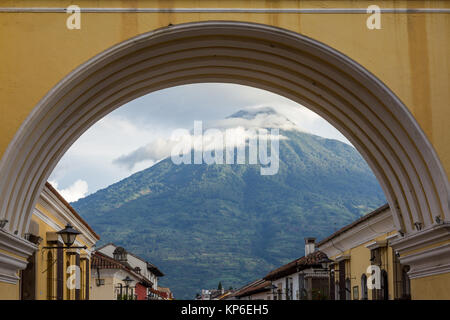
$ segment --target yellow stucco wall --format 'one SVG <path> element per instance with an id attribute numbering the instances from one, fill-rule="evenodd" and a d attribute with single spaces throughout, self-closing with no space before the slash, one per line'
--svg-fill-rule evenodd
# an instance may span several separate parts
<path id="1" fill-rule="evenodd" d="M 55 223 L 59 225 L 59 229 L 57 230 L 50 226 L 45 222 L 36 216 L 32 215 L 32 220 L 36 222 L 39 226 L 39 236 L 43 238 L 36 256 L 36 297 L 37 300 L 47 300 L 47 275 L 46 271 L 48 267 L 47 262 L 47 257 L 48 249 L 44 249 L 43 247 L 48 245 L 46 241 L 46 232 L 55 232 L 64 228 L 65 224 L 63 221 L 59 221 L 50 210 L 47 209 L 39 203 L 35 207 L 44 214 L 44 215 Z M 67 291 L 65 286 L 64 289 L 64 300 L 75 299 L 75 295 L 74 290 Z M 68 259 L 68 257 L 65 251 L 63 264 L 65 272 Z M 79 236 L 77 239 L 82 245 L 86 245 L 89 249 L 89 244 L 87 243 Z M 68 264 L 75 264 L 75 256 L 71 256 Z M 85 272 L 84 263 L 80 263 L 81 274 Z M 88 253 L 84 249 L 80 249 L 80 255 Z M 53 249 L 54 260 L 56 258 L 56 250 Z M 69 275 L 65 274 L 64 280 L 66 281 Z M 56 264 L 54 265 L 55 271 L 55 277 L 56 275 Z M 56 294 L 56 281 L 54 289 Z"/>
<path id="2" fill-rule="evenodd" d="M 0 158 L 20 126 L 40 99 L 67 74 L 81 64 L 106 49 L 133 36 L 173 24 L 199 21 L 218 20 L 246 21 L 271 25 L 292 30 L 320 41 L 342 52 L 358 62 L 382 80 L 406 105 L 414 115 L 436 150 L 450 177 L 450 149 L 448 128 L 450 92 L 447 85 L 450 81 L 450 14 L 401 14 L 385 13 L 381 15 L 382 30 L 370 30 L 366 28 L 367 14 L 299 14 L 277 13 L 81 13 L 81 30 L 67 30 L 66 25 L 67 13 L 0 13 L 0 60 L 2 64 L 0 71 Z M 264 0 L 244 1 L 228 0 L 224 1 L 164 0 L 131 1 L 117 0 L 104 1 L 80 0 L 75 3 L 81 7 L 108 7 L 187 8 L 191 7 L 232 8 L 322 8 L 326 7 L 349 8 L 367 8 L 374 1 L 322 1 Z M 450 8 L 450 1 L 378 1 L 382 8 Z M 10 0 L 1 2 L 0 7 L 68 7 L 74 1 Z M 352 260 L 350 267 L 358 273 L 364 264 Z M 414 287 L 420 288 L 433 282 L 434 278 L 429 282 L 413 280 Z M 0 286 L 0 297 L 11 293 Z M 352 286 L 358 283 L 358 279 L 352 280 Z M 46 294 L 38 291 L 38 297 Z M 360 258 L 365 260 L 365 253 Z"/>
<path id="3" fill-rule="evenodd" d="M 37 300 L 47 300 L 47 269 L 48 271 L 47 255 L 50 249 L 44 249 L 43 246 L 48 246 L 47 239 L 47 232 L 56 232 L 65 227 L 65 222 L 59 219 L 49 210 L 44 206 L 39 203 L 35 206 L 43 215 L 53 223 L 60 226 L 56 229 L 34 214 L 31 220 L 37 224 L 39 231 L 37 235 L 43 239 L 40 244 L 35 257 L 36 267 L 35 271 L 36 281 L 36 289 L 35 296 Z M 8 284 L 0 281 L 0 300 L 17 300 L 21 298 L 21 279 L 15 284 Z M 70 297 L 68 294 L 68 290 L 64 286 L 64 299 L 75 299 L 75 290 L 70 290 Z M 85 274 L 86 262 L 81 261 L 80 264 L 81 273 L 83 281 L 85 280 Z M 56 263 L 53 265 L 54 269 L 54 296 L 56 296 Z M 25 261 L 27 260 L 4 250 L 0 249 L 1 252 Z M 86 245 L 89 249 L 89 244 L 79 235 L 77 238 L 81 245 Z M 64 253 L 64 271 L 66 271 L 66 264 L 68 260 L 68 256 Z M 71 256 L 70 260 L 70 264 L 75 264 L 75 256 Z M 86 250 L 80 248 L 80 255 L 87 254 Z M 57 252 L 53 248 L 53 262 L 56 258 Z M 81 298 L 85 297 L 83 285 L 81 293 Z M 65 274 L 64 281 L 66 281 L 69 275 Z M 90 297 L 93 291 L 90 289 Z M 90 275 L 89 273 L 89 281 L 91 282 Z M 92 284 L 90 282 L 90 287 L 92 289 Z"/>
<path id="4" fill-rule="evenodd" d="M 382 235 L 372 240 L 363 243 L 355 247 L 342 252 L 341 254 L 331 257 L 332 260 L 336 260 L 337 257 L 341 255 L 346 255 L 350 256 L 350 259 L 346 261 L 345 271 L 346 277 L 350 279 L 352 295 L 352 299 L 354 299 L 353 294 L 353 287 L 358 286 L 359 298 L 361 298 L 361 277 L 364 273 L 369 278 L 369 274 L 366 273 L 368 266 L 371 264 L 370 259 L 370 250 L 365 246 L 375 241 L 380 241 L 384 240 L 394 232 L 390 232 Z M 381 252 L 382 265 L 380 267 L 381 270 L 385 270 L 388 275 L 388 289 L 389 299 L 395 299 L 394 269 L 394 260 L 392 248 L 388 247 L 384 247 Z M 368 290 L 368 300 L 372 299 L 373 290 Z M 337 281 L 339 276 L 337 272 L 335 280 Z M 336 270 L 340 270 L 339 269 L 336 265 Z"/>
<path id="5" fill-rule="evenodd" d="M 450 273 L 445 274 L 435 275 L 411 280 L 412 299 L 417 300 L 434 300 L 438 299 L 443 300 L 443 299 L 450 300 Z"/>
<path id="6" fill-rule="evenodd" d="M 2 282 L 0 282 L 0 300 L 18 300 L 19 296 L 20 288 L 18 283 L 16 284 L 10 284 Z"/>
<path id="7" fill-rule="evenodd" d="M 230 20 L 254 22 L 290 29 L 318 40 L 348 55 L 377 76 L 400 97 L 416 117 L 440 156 L 448 175 L 450 171 L 450 149 L 448 129 L 450 91 L 444 83 L 449 83 L 450 65 L 450 14 L 402 14 L 382 13 L 382 30 L 370 30 L 366 28 L 367 14 L 299 14 L 277 13 L 81 13 L 81 30 L 67 30 L 66 25 L 67 13 L 0 13 L 0 58 L 2 65 L 0 72 L 0 155 L 2 154 L 21 124 L 39 100 L 59 81 L 72 70 L 98 53 L 120 42 L 139 34 L 172 24 L 211 20 Z M 191 7 L 234 8 L 314 8 L 327 7 L 350 8 L 366 8 L 374 1 L 261 1 L 204 1 L 182 0 L 160 1 L 155 0 L 141 1 L 94 1 L 80 0 L 75 3 L 81 7 L 108 7 L 187 8 Z M 378 1 L 382 8 L 407 8 L 450 8 L 449 1 Z M 73 1 L 2 1 L 1 7 L 68 7 Z"/>

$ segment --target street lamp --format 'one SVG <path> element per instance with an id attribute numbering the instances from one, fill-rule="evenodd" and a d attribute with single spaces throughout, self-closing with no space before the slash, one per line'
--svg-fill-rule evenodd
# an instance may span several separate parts
<path id="1" fill-rule="evenodd" d="M 318 261 L 318 263 L 320 263 L 323 269 L 328 270 L 329 270 L 329 268 L 330 264 L 334 262 L 334 261 L 325 256 L 325 257 Z"/>
<path id="2" fill-rule="evenodd" d="M 133 282 L 133 278 L 132 280 L 127 274 L 126 278 L 122 279 L 122 281 L 126 284 L 124 285 L 128 286 L 132 283 L 130 282 Z"/>
<path id="3" fill-rule="evenodd" d="M 122 280 L 125 284 L 126 292 L 126 296 L 128 300 L 128 290 L 130 286 L 131 282 L 133 282 L 133 278 L 132 280 L 128 275 L 123 279 Z"/>
<path id="4" fill-rule="evenodd" d="M 72 246 L 76 239 L 77 235 L 82 233 L 75 229 L 74 229 L 70 223 L 68 223 L 64 229 L 57 232 L 62 238 L 65 245 L 68 247 Z"/>
<path id="5" fill-rule="evenodd" d="M 66 246 L 49 246 L 43 247 L 46 249 L 87 249 L 87 246 L 72 246 L 75 241 L 78 234 L 82 234 L 78 230 L 74 229 L 72 225 L 68 223 L 65 228 L 55 233 L 59 235 L 60 235 L 65 245 Z"/>

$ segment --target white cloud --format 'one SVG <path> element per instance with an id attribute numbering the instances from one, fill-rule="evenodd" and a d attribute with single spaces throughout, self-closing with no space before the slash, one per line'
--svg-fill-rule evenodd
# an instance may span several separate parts
<path id="1" fill-rule="evenodd" d="M 86 196 L 88 192 L 88 184 L 86 181 L 82 180 L 78 179 L 80 180 L 75 181 L 72 185 L 67 188 L 60 190 L 58 188 L 58 182 L 56 181 L 50 181 L 50 183 L 61 195 L 66 201 L 71 202 L 77 201 L 77 200 Z"/>
<path id="2" fill-rule="evenodd" d="M 175 87 L 157 91 L 132 101 L 106 116 L 85 132 L 64 155 L 53 172 L 49 180 L 58 181 L 61 189 L 69 189 L 78 179 L 88 182 L 90 193 L 106 187 L 136 172 L 152 166 L 160 160 L 170 155 L 171 146 L 167 142 L 173 131 L 178 128 L 192 129 L 193 120 L 203 120 L 205 129 L 211 128 L 248 127 L 248 121 L 236 119 L 222 120 L 226 117 L 246 107 L 275 106 L 278 113 L 291 121 L 297 129 L 348 143 L 344 136 L 318 115 L 306 108 L 290 100 L 270 92 L 245 86 L 229 84 L 212 83 L 208 84 L 195 84 Z M 265 127 L 270 126 L 280 121 L 280 115 L 267 117 L 257 116 L 253 125 Z"/>
<path id="3" fill-rule="evenodd" d="M 130 153 L 121 156 L 112 161 L 113 163 L 131 170 L 135 169 L 136 165 L 146 162 L 155 163 L 170 156 L 175 147 L 182 145 L 183 154 L 192 150 L 215 150 L 217 145 L 225 147 L 229 144 L 238 147 L 242 147 L 244 143 L 250 139 L 256 139 L 267 138 L 260 135 L 257 130 L 264 128 L 277 128 L 285 130 L 299 130 L 298 126 L 282 115 L 276 112 L 273 107 L 261 106 L 253 106 L 242 109 L 245 113 L 239 113 L 235 116 L 214 121 L 202 125 L 198 130 L 203 130 L 203 134 L 200 136 L 189 133 L 187 129 L 181 129 L 184 134 L 175 138 L 173 133 L 171 137 L 163 138 L 158 138 L 135 150 Z M 276 137 L 272 136 L 270 138 L 287 139 L 281 135 Z M 177 132 L 180 128 L 173 131 Z"/>

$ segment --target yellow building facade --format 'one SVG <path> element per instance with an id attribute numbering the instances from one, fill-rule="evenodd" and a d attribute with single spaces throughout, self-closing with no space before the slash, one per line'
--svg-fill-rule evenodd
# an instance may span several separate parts
<path id="1" fill-rule="evenodd" d="M 65 152 L 81 134 L 107 114 L 127 102 L 150 92 L 178 85 L 203 82 L 230 82 L 272 91 L 308 107 L 326 119 L 346 136 L 359 151 L 376 175 L 391 208 L 392 226 L 400 235 L 391 242 L 403 264 L 411 265 L 411 283 L 417 298 L 437 298 L 445 296 L 450 284 L 450 150 L 448 127 L 450 92 L 448 88 L 450 73 L 450 1 L 380 1 L 378 8 L 370 7 L 374 1 L 335 0 L 331 1 L 258 0 L 254 1 L 207 1 L 179 0 L 169 1 L 81 0 L 69 10 L 74 1 L 26 0 L 16 1 L 8 0 L 0 3 L 0 57 L 3 66 L 0 71 L 0 221 L 8 221 L 0 231 L 0 282 L 7 287 L 14 287 L 18 270 L 25 269 L 28 257 L 36 250 L 35 245 L 25 239 L 40 195 L 51 172 Z M 378 27 L 373 24 L 374 19 L 380 19 Z"/>
<path id="2" fill-rule="evenodd" d="M 90 269 L 91 249 L 99 239 L 98 235 L 89 226 L 51 185 L 47 183 L 36 205 L 30 224 L 29 231 L 26 236 L 27 241 L 34 245 L 34 251 L 26 261 L 26 267 L 16 275 L 16 284 L 5 284 L 0 281 L 0 299 L 25 300 L 88 300 L 92 293 L 91 276 Z M 56 232 L 63 230 L 68 223 L 80 232 L 72 247 L 87 247 L 74 249 L 57 249 L 64 246 L 63 240 Z"/>
<path id="3" fill-rule="evenodd" d="M 331 297 L 337 300 L 365 300 L 422 299 L 450 299 L 450 289 L 438 290 L 442 287 L 430 282 L 427 293 L 422 286 L 414 285 L 415 274 L 411 270 L 409 265 L 400 262 L 400 255 L 393 244 L 399 235 L 392 225 L 390 210 L 389 206 L 385 205 L 345 227 L 318 243 L 318 249 L 327 254 L 333 262 L 331 268 L 330 287 Z M 445 281 L 445 275 L 434 276 L 441 281 Z M 370 283 L 374 284 L 373 288 L 370 288 Z"/>

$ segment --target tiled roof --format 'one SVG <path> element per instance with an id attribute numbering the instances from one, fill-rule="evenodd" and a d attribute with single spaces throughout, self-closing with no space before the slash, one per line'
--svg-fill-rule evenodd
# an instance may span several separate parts
<path id="1" fill-rule="evenodd" d="M 155 294 L 163 298 L 164 299 L 170 299 L 171 297 L 170 298 L 170 293 L 168 292 L 166 292 L 158 290 L 152 288 L 148 289 L 154 294 Z"/>
<path id="2" fill-rule="evenodd" d="M 310 267 L 319 266 L 322 259 L 326 258 L 326 254 L 320 251 L 315 251 L 315 252 L 292 261 L 268 273 L 263 279 L 268 280 L 275 280 L 297 272 Z"/>
<path id="3" fill-rule="evenodd" d="M 102 269 L 120 269 L 125 271 L 129 273 L 136 278 L 143 284 L 150 287 L 154 284 L 151 281 L 142 275 L 135 272 L 128 263 L 124 262 L 120 262 L 101 253 L 96 251 L 92 253 L 91 258 L 91 269 L 97 268 Z"/>
<path id="4" fill-rule="evenodd" d="M 224 300 L 229 296 L 233 294 L 233 292 L 231 291 L 226 291 L 225 293 L 218 297 L 217 296 L 217 300 Z"/>
<path id="5" fill-rule="evenodd" d="M 360 218 L 351 223 L 347 225 L 335 232 L 333 234 L 322 240 L 316 246 L 320 246 L 343 233 L 361 223 L 389 209 L 389 206 L 390 205 L 386 204 L 382 206 L 369 213 L 366 214 Z"/>
<path id="6" fill-rule="evenodd" d="M 233 294 L 233 296 L 238 297 L 243 297 L 258 293 L 267 291 L 271 290 L 271 285 L 272 287 L 271 281 L 268 281 L 263 279 L 259 279 L 247 285 L 246 285 Z"/>
<path id="7" fill-rule="evenodd" d="M 147 266 L 151 272 L 157 276 L 157 277 L 161 277 L 164 276 L 164 273 L 161 271 L 155 266 L 149 262 L 147 262 Z"/>
<path id="8" fill-rule="evenodd" d="M 92 268 L 109 269 L 127 269 L 124 265 L 117 261 L 99 252 L 93 252 L 91 256 L 91 264 Z"/>
<path id="9" fill-rule="evenodd" d="M 59 193 L 51 184 L 47 181 L 45 185 L 60 201 L 64 204 L 79 221 L 92 233 L 97 240 L 101 239 L 100 238 L 95 232 L 87 223 L 75 210 Z"/>
<path id="10" fill-rule="evenodd" d="M 158 277 L 160 277 L 164 276 L 164 273 L 161 271 L 155 266 L 149 262 L 137 255 L 128 251 L 127 250 L 127 254 L 128 254 L 146 263 L 149 270 L 153 273 Z M 109 245 L 111 245 L 115 247 L 119 247 L 118 246 L 111 242 L 110 242 L 98 248 L 97 251 L 98 251 L 104 248 Z"/>

